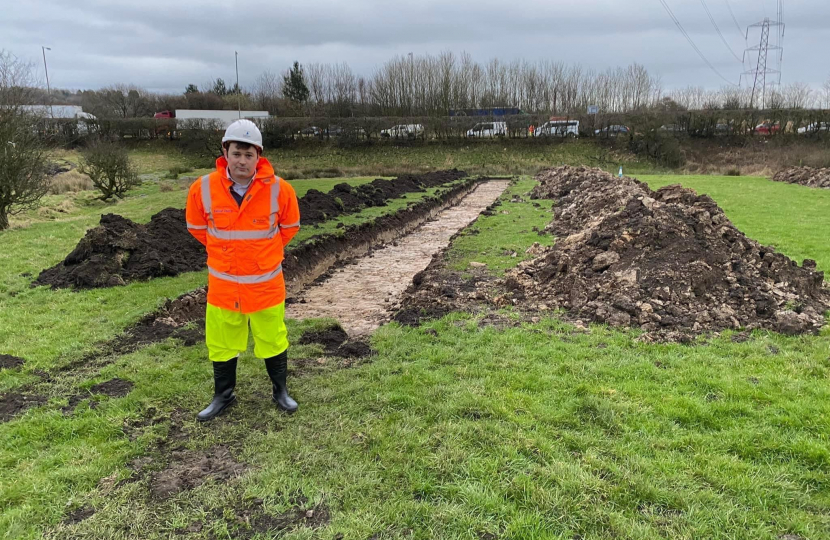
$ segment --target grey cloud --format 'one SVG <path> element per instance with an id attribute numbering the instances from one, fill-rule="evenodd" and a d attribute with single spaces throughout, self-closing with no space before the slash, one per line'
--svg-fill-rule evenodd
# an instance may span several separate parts
<path id="1" fill-rule="evenodd" d="M 239 51 L 243 86 L 251 83 L 262 70 L 282 71 L 295 59 L 305 62 L 346 62 L 365 76 L 393 55 L 469 51 L 481 63 L 491 58 L 536 60 L 549 59 L 601 69 L 638 62 L 663 77 L 666 86 L 702 85 L 712 87 L 723 84 L 694 53 L 656 0 L 608 0 L 507 2 L 490 0 L 395 2 L 376 0 L 320 0 L 297 3 L 256 1 L 234 2 L 227 0 L 192 1 L 146 0 L 138 2 L 33 0 L 8 7 L 0 24 L 0 46 L 33 61 L 39 60 L 40 44 L 51 45 L 50 68 L 56 86 L 76 88 L 98 87 L 119 82 L 132 83 L 153 89 L 179 92 L 189 82 L 201 83 L 219 76 L 232 79 L 234 49 Z M 787 28 L 784 80 L 820 83 L 830 75 L 830 65 L 822 51 L 830 40 L 830 1 L 804 0 L 786 11 Z M 733 59 L 714 31 L 699 2 L 690 0 L 668 0 L 687 30 L 713 64 L 728 78 L 736 80 L 743 67 Z M 731 5 L 742 26 L 775 13 L 772 0 L 731 0 Z M 727 12 L 726 0 L 707 0 L 711 10 L 730 45 L 740 54 L 746 45 Z"/>

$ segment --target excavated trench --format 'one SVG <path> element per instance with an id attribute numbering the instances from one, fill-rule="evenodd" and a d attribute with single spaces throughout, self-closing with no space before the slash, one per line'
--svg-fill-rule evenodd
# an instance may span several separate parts
<path id="1" fill-rule="evenodd" d="M 447 246 L 452 236 L 470 223 L 500 196 L 509 184 L 508 180 L 495 180 L 482 183 L 456 205 L 444 210 L 409 234 L 365 256 L 355 259 L 333 271 L 324 279 L 320 280 L 297 293 L 286 309 L 286 316 L 295 319 L 318 318 L 336 318 L 351 336 L 368 334 L 390 318 L 391 312 L 397 307 L 401 296 L 415 275 L 426 268 L 434 254 Z"/>

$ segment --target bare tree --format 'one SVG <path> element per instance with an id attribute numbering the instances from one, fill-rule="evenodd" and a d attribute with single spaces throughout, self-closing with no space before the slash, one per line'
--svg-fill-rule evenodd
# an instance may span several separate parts
<path id="1" fill-rule="evenodd" d="M 813 91 L 808 84 L 801 82 L 795 82 L 782 89 L 785 107 L 801 109 L 811 107 L 813 104 Z"/>
<path id="2" fill-rule="evenodd" d="M 273 114 L 277 112 L 279 101 L 282 95 L 282 78 L 272 71 L 265 71 L 258 77 L 253 86 L 252 91 L 252 97 L 255 104 L 260 110 L 266 110 Z"/>
<path id="3" fill-rule="evenodd" d="M 0 107 L 6 108 L 17 107 L 24 105 L 33 104 L 32 99 L 39 93 L 39 89 L 35 88 L 34 66 L 30 63 L 20 60 L 9 51 L 0 49 Z"/>
<path id="4" fill-rule="evenodd" d="M 829 77 L 822 87 L 823 104 L 821 106 L 826 109 L 830 109 L 830 79 Z"/>
<path id="5" fill-rule="evenodd" d="M 38 120 L 34 115 L 19 106 L 28 104 L 34 79 L 31 65 L 21 61 L 10 53 L 0 50 L 0 231 L 9 227 L 9 216 L 35 207 L 48 190 L 49 181 L 46 175 L 47 155 L 37 135 L 36 127 Z"/>

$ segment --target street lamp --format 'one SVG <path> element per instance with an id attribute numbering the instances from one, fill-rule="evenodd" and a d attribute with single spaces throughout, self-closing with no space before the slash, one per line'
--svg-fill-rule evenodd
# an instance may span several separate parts
<path id="1" fill-rule="evenodd" d="M 235 51 L 236 76 L 236 86 L 238 102 L 238 118 L 242 119 L 241 118 L 241 97 L 239 84 L 238 61 L 238 53 L 239 52 Z"/>
<path id="2" fill-rule="evenodd" d="M 46 76 L 48 98 L 50 111 L 50 118 L 53 118 L 53 114 L 51 100 L 51 94 L 48 75 L 48 69 L 46 61 L 45 50 L 52 50 L 48 47 L 42 46 L 42 51 Z"/>

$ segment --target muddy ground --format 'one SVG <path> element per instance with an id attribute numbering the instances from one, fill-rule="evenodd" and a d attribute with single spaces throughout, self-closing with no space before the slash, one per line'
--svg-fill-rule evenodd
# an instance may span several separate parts
<path id="1" fill-rule="evenodd" d="M 801 266 L 773 249 L 748 238 L 731 223 L 712 198 L 674 184 L 653 192 L 646 185 L 629 178 L 618 179 L 598 169 L 561 167 L 541 172 L 531 197 L 555 200 L 555 218 L 546 229 L 557 236 L 557 242 L 506 275 L 505 286 L 524 309 L 547 310 L 564 307 L 572 317 L 623 327 L 640 327 L 653 339 L 685 341 L 700 333 L 742 328 L 748 330 L 763 328 L 787 334 L 816 333 L 824 323 L 823 313 L 830 308 L 830 296 L 814 261 L 805 260 Z"/>
<path id="2" fill-rule="evenodd" d="M 792 167 L 779 172 L 773 177 L 773 181 L 790 183 L 803 185 L 809 187 L 830 189 L 830 168 L 796 167 Z"/>
<path id="3" fill-rule="evenodd" d="M 445 210 L 413 232 L 373 252 L 369 256 L 358 258 L 333 272 L 327 279 L 304 290 L 286 310 L 286 317 L 298 319 L 327 317 L 337 319 L 350 335 L 366 335 L 389 319 L 398 306 L 400 297 L 415 275 L 428 265 L 433 254 L 445 247 L 453 235 L 465 227 L 498 198 L 510 182 L 504 180 L 483 182 L 457 205 Z"/>
<path id="4" fill-rule="evenodd" d="M 32 285 L 47 285 L 53 288 L 76 288 L 80 289 L 119 286 L 131 281 L 178 275 L 183 272 L 198 271 L 206 267 L 206 254 L 203 246 L 187 232 L 184 210 L 168 208 L 151 217 L 151 222 L 143 226 L 116 214 L 104 214 L 98 226 L 89 230 L 76 247 L 62 262 L 40 273 Z M 340 215 L 358 212 L 368 206 L 383 206 L 391 199 L 408 192 L 420 192 L 429 187 L 435 187 L 466 177 L 466 173 L 454 169 L 418 175 L 405 175 L 393 180 L 378 179 L 357 187 L 339 183 L 329 194 L 311 190 L 299 200 L 302 222 L 306 225 L 313 225 Z"/>
<path id="5" fill-rule="evenodd" d="M 13 369 L 22 366 L 26 361 L 22 358 L 6 354 L 0 354 L 0 369 Z"/>

